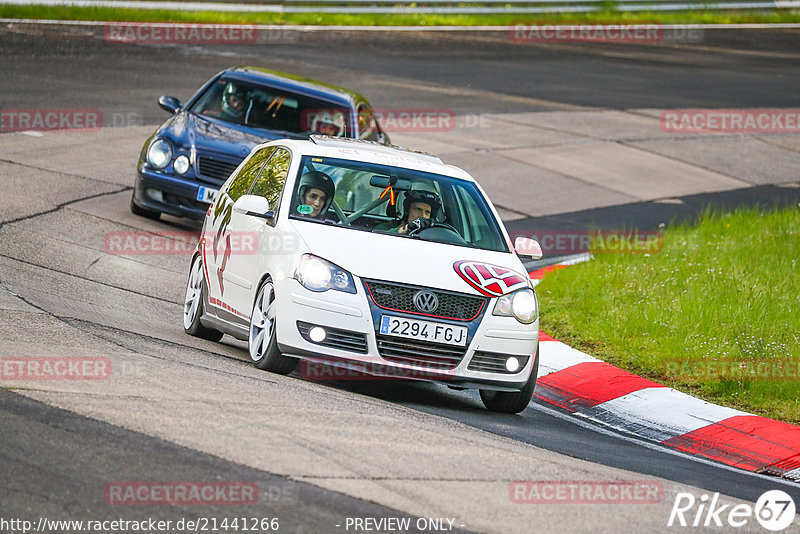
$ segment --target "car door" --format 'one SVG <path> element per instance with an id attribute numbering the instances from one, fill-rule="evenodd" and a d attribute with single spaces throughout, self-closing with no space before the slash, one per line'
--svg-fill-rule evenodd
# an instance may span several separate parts
<path id="1" fill-rule="evenodd" d="M 230 304 L 242 311 L 246 310 L 249 316 L 259 280 L 269 266 L 264 264 L 265 256 L 269 262 L 270 253 L 282 253 L 280 249 L 285 240 L 276 228 L 277 216 L 272 221 L 233 211 L 229 227 L 233 245 L 233 251 L 228 260 L 224 276 L 225 281 L 230 281 L 229 290 Z M 271 156 L 249 188 L 248 194 L 267 198 L 272 211 L 278 212 L 291 161 L 291 153 L 285 147 L 278 147 Z"/>
<path id="2" fill-rule="evenodd" d="M 211 218 L 206 228 L 204 251 L 204 262 L 207 267 L 209 287 L 209 300 L 210 310 L 219 317 L 234 323 L 245 324 L 249 321 L 249 309 L 240 309 L 232 304 L 231 289 L 239 283 L 246 283 L 226 275 L 229 261 L 241 252 L 240 236 L 232 233 L 231 223 L 234 202 L 249 191 L 253 183 L 275 150 L 275 147 L 265 147 L 252 156 L 235 176 L 227 182 L 220 192 L 212 208 Z"/>

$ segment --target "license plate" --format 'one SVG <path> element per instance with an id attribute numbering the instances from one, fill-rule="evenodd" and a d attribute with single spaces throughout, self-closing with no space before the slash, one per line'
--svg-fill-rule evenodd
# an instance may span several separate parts
<path id="1" fill-rule="evenodd" d="M 197 196 L 197 200 L 202 202 L 211 203 L 215 200 L 218 190 L 200 186 L 198 190 Z"/>
<path id="2" fill-rule="evenodd" d="M 381 316 L 380 333 L 386 335 L 447 344 L 466 346 L 467 338 L 467 327 L 457 326 L 427 321 L 383 315 Z"/>

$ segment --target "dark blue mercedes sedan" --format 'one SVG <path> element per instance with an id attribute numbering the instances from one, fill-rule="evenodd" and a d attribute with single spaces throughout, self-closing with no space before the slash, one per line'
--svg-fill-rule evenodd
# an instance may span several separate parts
<path id="1" fill-rule="evenodd" d="M 363 139 L 388 144 L 389 140 L 376 119 L 371 106 L 363 96 L 343 88 L 290 74 L 252 67 L 235 67 L 219 73 L 205 83 L 185 106 L 175 97 L 161 96 L 159 106 L 173 115 L 144 143 L 138 163 L 138 172 L 130 208 L 134 214 L 158 220 L 162 213 L 201 220 L 219 188 L 256 145 L 273 139 L 290 138 L 302 139 L 314 134 Z"/>

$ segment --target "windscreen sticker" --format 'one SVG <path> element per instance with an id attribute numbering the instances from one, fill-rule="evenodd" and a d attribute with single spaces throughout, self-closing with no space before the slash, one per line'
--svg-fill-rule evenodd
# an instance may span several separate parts
<path id="1" fill-rule="evenodd" d="M 297 207 L 297 212 L 301 214 L 306 215 L 311 214 L 314 210 L 313 206 L 305 204 L 302 204 Z"/>
<path id="2" fill-rule="evenodd" d="M 457 274 L 471 286 L 483 295 L 494 297 L 500 296 L 528 286 L 526 278 L 518 273 L 509 269 L 486 263 L 464 260 L 460 260 L 453 265 Z"/>

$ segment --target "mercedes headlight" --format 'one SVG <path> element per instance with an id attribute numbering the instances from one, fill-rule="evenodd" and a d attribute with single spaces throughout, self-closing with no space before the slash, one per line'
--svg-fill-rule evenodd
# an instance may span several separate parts
<path id="1" fill-rule="evenodd" d="M 356 291 L 352 276 L 350 273 L 323 259 L 310 254 L 304 254 L 301 258 L 294 272 L 294 278 L 306 288 L 312 291 L 319 292 L 326 291 L 332 289 L 355 294 Z"/>
<path id="2" fill-rule="evenodd" d="M 497 300 L 493 314 L 499 316 L 506 316 L 513 317 L 522 324 L 530 324 L 538 318 L 538 302 L 533 289 L 526 288 L 500 297 Z"/>
<path id="3" fill-rule="evenodd" d="M 172 158 L 172 147 L 168 140 L 162 138 L 154 141 L 147 150 L 147 162 L 153 167 L 157 169 L 162 169 L 166 167 Z"/>

